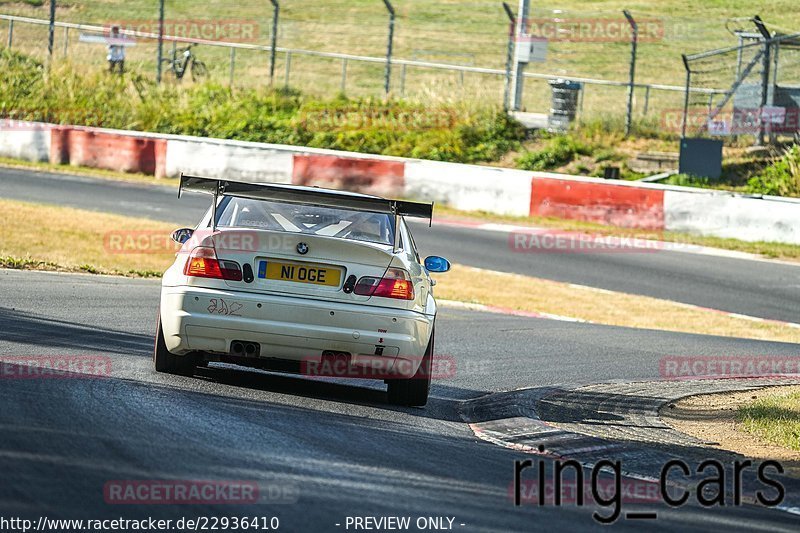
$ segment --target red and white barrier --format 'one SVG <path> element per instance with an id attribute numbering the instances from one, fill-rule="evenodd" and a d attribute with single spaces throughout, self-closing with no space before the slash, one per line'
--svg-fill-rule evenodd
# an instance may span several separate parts
<path id="1" fill-rule="evenodd" d="M 544 216 L 596 222 L 623 227 L 677 231 L 751 241 L 767 241 L 800 244 L 800 200 L 783 198 L 747 196 L 721 191 L 571 176 L 549 173 L 391 157 L 290 146 L 195 137 L 31 123 L 22 126 L 0 120 L 0 156 L 37 161 L 45 161 L 172 177 L 183 173 L 236 180 L 288 183 L 336 188 L 375 194 L 428 200 L 462 209 L 520 216 Z"/>

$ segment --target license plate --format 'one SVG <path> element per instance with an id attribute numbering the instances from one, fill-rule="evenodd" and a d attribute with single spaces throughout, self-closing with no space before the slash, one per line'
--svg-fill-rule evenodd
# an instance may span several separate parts
<path id="1" fill-rule="evenodd" d="M 327 286 L 339 286 L 342 272 L 337 268 L 333 268 L 317 265 L 286 263 L 267 261 L 259 261 L 258 278 L 265 279 L 296 282 Z"/>

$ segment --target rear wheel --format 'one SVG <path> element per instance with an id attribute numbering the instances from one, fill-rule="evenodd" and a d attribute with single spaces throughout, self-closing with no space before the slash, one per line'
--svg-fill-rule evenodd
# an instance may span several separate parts
<path id="1" fill-rule="evenodd" d="M 158 322 L 153 356 L 155 369 L 158 372 L 189 376 L 193 374 L 198 362 L 195 354 L 191 353 L 181 356 L 175 355 L 168 351 L 165 342 L 163 334 L 162 325 L 159 317 Z"/>
<path id="2" fill-rule="evenodd" d="M 431 382 L 431 374 L 434 345 L 434 333 L 432 332 L 429 344 L 424 355 L 419 368 L 413 377 L 409 379 L 402 379 L 390 380 L 388 383 L 388 396 L 389 402 L 396 405 L 409 406 L 425 406 L 428 400 Z"/>
<path id="3" fill-rule="evenodd" d="M 192 81 L 197 81 L 207 76 L 208 72 L 206 65 L 201 61 L 197 60 L 193 60 L 191 68 Z"/>

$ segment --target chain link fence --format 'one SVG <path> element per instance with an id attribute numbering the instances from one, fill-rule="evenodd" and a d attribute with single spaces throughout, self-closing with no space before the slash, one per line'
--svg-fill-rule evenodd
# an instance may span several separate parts
<path id="1" fill-rule="evenodd" d="M 163 58 L 172 58 L 172 50 L 192 41 L 200 44 L 191 51 L 207 66 L 209 79 L 236 86 L 289 86 L 314 95 L 384 96 L 388 74 L 390 94 L 423 101 L 442 101 L 501 106 L 505 98 L 509 41 L 509 19 L 500 1 L 473 1 L 443 3 L 418 0 L 396 1 L 390 66 L 387 70 L 390 12 L 382 1 L 332 0 L 314 3 L 291 0 L 268 2 L 208 2 L 201 5 L 192 0 L 165 1 Z M 621 10 L 588 12 L 572 0 L 573 12 L 555 3 L 546 8 L 537 3 L 525 20 L 527 34 L 544 42 L 544 57 L 527 64 L 521 110 L 547 114 L 551 105 L 551 81 L 560 78 L 582 84 L 577 112 L 581 119 L 625 119 L 632 61 L 637 63 L 631 110 L 634 120 L 661 127 L 683 109 L 685 73 L 681 53 L 735 44 L 735 38 L 726 27 L 727 17 L 662 16 L 657 12 L 630 12 L 639 27 L 636 57 L 631 54 L 631 26 Z M 86 36 L 104 36 L 113 25 L 135 40 L 135 45 L 126 49 L 126 71 L 156 78 L 159 19 L 159 0 L 131 0 L 121 4 L 89 0 L 57 7 L 52 62 L 68 60 L 84 69 L 106 69 L 106 46 Z M 48 5 L 0 4 L 0 22 L 6 25 L 6 46 L 48 61 Z M 689 89 L 692 107 L 710 106 L 729 86 L 724 76 L 710 73 L 704 78 L 697 77 Z M 163 81 L 177 84 L 167 71 Z M 797 72 L 789 68 L 780 70 L 782 76 Z"/>
<path id="2" fill-rule="evenodd" d="M 797 67 L 800 63 L 800 33 L 782 33 L 771 28 L 757 17 L 729 27 L 739 41 L 739 45 L 684 56 L 687 89 L 723 87 L 725 91 L 714 95 L 706 100 L 697 98 L 697 92 L 687 91 L 683 113 L 680 122 L 683 136 L 698 137 L 714 136 L 718 137 L 744 135 L 755 136 L 759 145 L 767 139 L 773 144 L 779 136 L 794 136 L 800 128 L 800 74 Z"/>

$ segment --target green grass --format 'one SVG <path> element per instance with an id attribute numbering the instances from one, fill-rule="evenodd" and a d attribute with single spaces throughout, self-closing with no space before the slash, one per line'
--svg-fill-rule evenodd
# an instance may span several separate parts
<path id="1" fill-rule="evenodd" d="M 787 395 L 774 395 L 755 401 L 748 405 L 739 408 L 737 415 L 745 430 L 758 437 L 777 445 L 793 450 L 800 451 L 800 391 Z"/>
<path id="2" fill-rule="evenodd" d="M 621 9 L 628 8 L 638 19 L 657 19 L 664 29 L 663 38 L 640 42 L 637 75 L 640 82 L 682 85 L 685 76 L 680 55 L 735 44 L 736 40 L 725 30 L 725 19 L 760 14 L 764 20 L 785 29 L 800 29 L 800 13 L 794 0 L 767 0 L 756 5 L 745 0 L 662 0 L 658 2 L 643 0 L 563 0 L 533 3 L 531 19 L 554 18 L 553 9 L 561 10 L 558 16 L 568 20 L 592 18 L 624 21 Z M 394 48 L 396 57 L 504 68 L 508 23 L 499 1 L 450 0 L 435 3 L 429 0 L 398 0 Z M 378 0 L 282 0 L 279 45 L 285 47 L 376 56 L 385 55 L 388 17 L 385 7 Z M 550 42 L 546 62 L 530 64 L 529 70 L 535 72 L 621 80 L 627 80 L 629 51 L 627 42 Z M 503 90 L 502 77 L 472 74 L 462 77 L 457 73 L 408 68 L 405 77 L 405 92 L 421 97 L 447 100 L 468 98 L 499 103 Z M 256 44 L 269 44 L 273 12 L 267 2 L 208 0 L 200 6 L 193 0 L 169 0 L 166 13 L 167 21 L 239 19 L 254 23 L 258 28 Z M 100 24 L 157 20 L 156 0 L 83 0 L 59 5 L 58 20 Z M 341 64 L 338 60 L 293 56 L 290 83 L 307 91 L 314 89 L 327 94 L 339 89 Z M 353 96 L 381 94 L 383 65 L 349 64 L 347 92 Z M 267 56 L 264 52 L 239 51 L 236 60 L 236 84 L 266 84 L 268 75 Z M 596 112 L 623 113 L 625 106 L 625 88 L 593 87 L 585 95 L 584 108 Z M 69 56 L 95 68 L 103 68 L 105 53 L 98 45 L 78 43 L 76 32 L 71 32 Z M 47 28 L 18 25 L 15 29 L 18 46 L 44 57 Z M 151 76 L 155 73 L 155 45 L 144 41 L 129 51 L 131 68 Z M 227 80 L 229 72 L 228 50 L 205 46 L 197 50 L 219 80 Z M 529 79 L 524 104 L 531 110 L 544 111 L 549 105 L 547 83 Z M 20 2 L 1 2 L 0 12 L 47 18 L 48 5 L 36 7 Z M 650 112 L 681 107 L 682 99 L 680 93 L 651 93 Z M 393 79 L 393 91 L 400 94 L 403 75 L 398 66 Z M 282 84 L 286 57 L 279 53 L 277 69 L 278 82 Z M 644 111 L 644 92 L 637 92 L 636 111 Z M 63 36 L 59 31 L 57 46 L 60 54 Z"/>
<path id="3" fill-rule="evenodd" d="M 303 146 L 466 163 L 494 161 L 518 146 L 524 135 L 523 128 L 497 107 L 450 104 L 427 105 L 421 102 L 367 98 L 350 99 L 342 95 L 326 99 L 310 97 L 293 90 L 261 88 L 228 88 L 211 81 L 189 87 L 159 86 L 139 75 L 129 79 L 99 73 L 87 74 L 68 65 L 61 65 L 47 72 L 36 60 L 14 52 L 2 51 L 0 55 L 0 85 L 5 89 L 0 100 L 0 115 L 16 119 L 198 136 Z"/>

